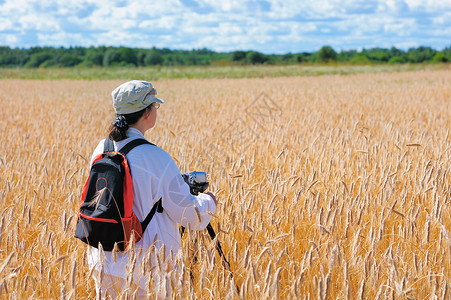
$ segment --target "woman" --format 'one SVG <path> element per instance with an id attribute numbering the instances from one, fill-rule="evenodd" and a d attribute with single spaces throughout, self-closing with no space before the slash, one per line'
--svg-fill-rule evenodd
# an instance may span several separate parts
<path id="1" fill-rule="evenodd" d="M 169 154 L 157 146 L 145 144 L 132 149 L 127 155 L 133 182 L 133 194 L 134 198 L 133 209 L 138 218 L 142 222 L 157 201 L 161 198 L 163 211 L 155 214 L 143 235 L 142 239 L 135 244 L 135 251 L 129 252 L 107 252 L 89 246 L 87 255 L 90 268 L 94 268 L 93 276 L 96 284 L 96 291 L 103 299 L 107 291 L 111 297 L 115 298 L 125 289 L 127 276 L 132 272 L 133 281 L 138 290 L 138 294 L 140 298 L 145 296 L 146 284 L 149 276 L 143 276 L 139 267 L 147 250 L 154 244 L 157 250 L 164 246 L 165 256 L 171 260 L 180 249 L 180 241 L 179 224 L 197 230 L 203 230 L 210 221 L 211 215 L 216 209 L 216 197 L 210 193 L 194 196 L 190 194 L 189 187 L 184 181 L 177 166 Z M 164 101 L 156 97 L 156 91 L 150 82 L 133 80 L 120 85 L 112 92 L 113 104 L 117 117 L 110 127 L 109 138 L 114 141 L 115 152 L 132 140 L 144 137 L 145 132 L 154 127 L 156 122 L 158 108 Z M 104 140 L 101 140 L 94 152 L 92 158 L 104 151 Z M 158 275 L 153 274 L 156 280 L 158 286 Z M 136 260 L 135 264 L 128 262 Z"/>

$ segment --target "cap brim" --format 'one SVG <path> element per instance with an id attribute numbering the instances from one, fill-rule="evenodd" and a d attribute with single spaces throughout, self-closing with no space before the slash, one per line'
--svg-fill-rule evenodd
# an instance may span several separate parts
<path id="1" fill-rule="evenodd" d="M 165 103 L 165 101 L 159 98 L 155 97 L 153 98 L 154 102 Z"/>
<path id="2" fill-rule="evenodd" d="M 156 102 L 160 103 L 164 103 L 165 101 L 159 98 L 155 97 L 155 95 L 151 95 L 150 100 L 151 103 Z"/>

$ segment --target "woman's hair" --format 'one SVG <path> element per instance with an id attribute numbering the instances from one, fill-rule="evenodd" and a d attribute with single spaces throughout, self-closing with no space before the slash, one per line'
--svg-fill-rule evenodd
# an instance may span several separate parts
<path id="1" fill-rule="evenodd" d="M 142 117 L 146 110 L 151 108 L 152 104 L 143 109 L 139 111 L 133 113 L 127 114 L 117 114 L 115 119 L 110 126 L 109 131 L 109 138 L 114 141 L 118 142 L 127 138 L 126 133 L 130 125 L 136 124 L 141 117 Z"/>

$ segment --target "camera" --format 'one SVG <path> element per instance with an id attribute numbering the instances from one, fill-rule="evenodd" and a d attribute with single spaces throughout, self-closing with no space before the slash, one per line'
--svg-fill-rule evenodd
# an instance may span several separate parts
<path id="1" fill-rule="evenodd" d="M 207 181 L 207 177 L 206 172 L 194 171 L 181 174 L 185 182 L 189 185 L 190 189 L 190 193 L 194 195 L 198 195 L 199 193 L 203 193 L 209 186 L 209 182 Z M 223 264 L 226 269 L 230 271 L 230 264 L 227 260 L 221 246 L 220 242 L 216 239 L 216 249 L 223 260 L 224 264 Z M 215 240 L 216 234 L 210 222 L 206 227 L 208 233 L 213 241 Z M 180 231 L 182 237 L 185 230 L 185 227 L 181 226 Z M 190 275 L 191 279 L 195 278 L 194 277 L 191 270 Z M 231 278 L 233 279 L 233 275 L 234 274 L 230 273 Z M 236 287 L 239 294 L 239 289 L 237 285 Z M 195 256 L 193 260 L 198 260 Z"/>
<path id="2" fill-rule="evenodd" d="M 191 171 L 193 172 L 189 172 L 181 174 L 185 182 L 189 185 L 190 189 L 190 193 L 194 195 L 199 195 L 197 194 L 202 193 L 209 187 L 209 183 L 207 180 L 207 176 L 206 172 L 196 171 Z"/>

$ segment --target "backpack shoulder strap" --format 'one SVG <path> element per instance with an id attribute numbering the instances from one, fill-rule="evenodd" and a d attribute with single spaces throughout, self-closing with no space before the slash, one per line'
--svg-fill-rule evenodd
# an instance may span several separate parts
<path id="1" fill-rule="evenodd" d="M 141 222 L 142 230 L 143 234 L 151 220 L 156 212 L 163 213 L 162 201 L 161 197 L 154 205 L 149 213 L 143 222 Z"/>
<path id="2" fill-rule="evenodd" d="M 106 138 L 104 142 L 104 151 L 102 152 L 113 152 L 114 150 L 114 145 L 113 141 L 109 138 Z"/>
<path id="3" fill-rule="evenodd" d="M 156 212 L 163 213 L 162 201 L 161 197 L 154 205 L 149 213 L 143 222 L 141 222 L 142 232 L 144 233 L 145 230 Z M 144 139 L 140 138 L 133 140 L 129 142 L 118 151 L 120 153 L 124 155 L 124 156 L 129 153 L 132 149 L 140 145 L 141 145 L 145 144 L 156 145 Z"/>
<path id="4" fill-rule="evenodd" d="M 124 146 L 118 151 L 125 156 L 129 151 L 133 149 L 133 148 L 143 144 L 146 144 L 155 145 L 144 139 L 139 138 L 131 141 Z"/>

